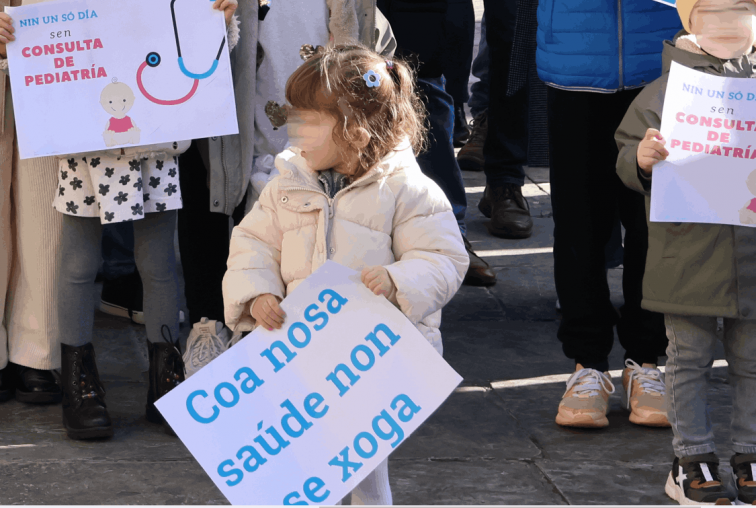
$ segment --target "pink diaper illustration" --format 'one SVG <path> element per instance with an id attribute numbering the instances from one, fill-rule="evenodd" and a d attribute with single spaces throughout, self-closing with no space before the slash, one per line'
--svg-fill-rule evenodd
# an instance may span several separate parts
<path id="1" fill-rule="evenodd" d="M 135 99 L 134 94 L 129 86 L 114 79 L 112 83 L 108 84 L 101 93 L 100 102 L 103 108 L 111 116 L 106 125 L 102 136 L 107 147 L 130 144 L 139 144 L 141 131 L 127 114 L 133 106 Z"/>

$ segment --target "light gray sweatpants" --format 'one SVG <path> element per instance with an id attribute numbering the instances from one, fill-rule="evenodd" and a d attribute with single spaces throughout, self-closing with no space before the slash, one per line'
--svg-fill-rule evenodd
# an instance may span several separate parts
<path id="1" fill-rule="evenodd" d="M 101 258 L 102 225 L 99 218 L 77 217 L 63 214 L 63 233 L 60 251 L 60 265 L 58 289 L 58 306 L 61 343 L 78 347 L 92 341 L 95 298 L 94 284 Z M 133 222 L 135 245 L 134 251 L 137 268 L 142 279 L 144 290 L 143 306 L 148 340 L 152 342 L 162 342 L 161 325 L 167 325 L 171 333 L 170 339 L 177 340 L 179 332 L 179 289 L 175 258 L 174 239 L 177 215 L 176 210 L 163 212 L 145 214 L 144 218 Z"/>

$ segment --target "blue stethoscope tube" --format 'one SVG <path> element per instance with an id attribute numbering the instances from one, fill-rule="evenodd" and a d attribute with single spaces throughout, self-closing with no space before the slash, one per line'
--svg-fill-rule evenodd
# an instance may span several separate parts
<path id="1" fill-rule="evenodd" d="M 220 57 L 226 41 L 225 36 L 222 40 L 216 58 L 213 62 L 209 70 L 204 73 L 199 74 L 197 73 L 193 73 L 186 68 L 181 52 L 179 35 L 175 13 L 175 4 L 176 0 L 171 0 L 171 10 L 178 57 L 178 63 L 181 70 L 185 75 L 193 79 L 204 79 L 212 75 L 218 67 Z"/>

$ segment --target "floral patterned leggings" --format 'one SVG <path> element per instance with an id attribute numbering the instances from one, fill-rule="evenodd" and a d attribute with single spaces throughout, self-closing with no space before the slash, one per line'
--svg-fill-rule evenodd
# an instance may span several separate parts
<path id="1" fill-rule="evenodd" d="M 92 341 L 95 298 L 94 283 L 101 260 L 102 225 L 99 218 L 78 217 L 63 214 L 63 230 L 59 260 L 58 301 L 59 321 L 61 342 L 77 348 Z M 144 293 L 143 305 L 148 339 L 152 342 L 162 341 L 161 328 L 163 324 L 169 326 L 173 342 L 179 337 L 179 321 L 180 300 L 174 244 L 177 215 L 175 210 L 145 214 L 144 218 L 133 222 L 135 242 L 135 257 L 137 268 L 143 281 Z"/>

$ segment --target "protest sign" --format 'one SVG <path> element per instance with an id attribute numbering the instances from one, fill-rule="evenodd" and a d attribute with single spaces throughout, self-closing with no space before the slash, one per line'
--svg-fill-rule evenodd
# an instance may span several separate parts
<path id="1" fill-rule="evenodd" d="M 283 328 L 273 332 L 259 328 L 158 401 L 157 407 L 186 446 L 232 504 L 335 504 L 355 487 L 441 405 L 462 379 L 439 355 L 413 324 L 382 296 L 376 296 L 361 283 L 359 273 L 329 261 L 296 288 L 280 305 L 287 315 Z"/>
<path id="2" fill-rule="evenodd" d="M 756 226 L 756 80 L 743 78 L 724 78 L 701 73 L 673 62 L 667 86 L 662 118 L 661 129 L 669 155 L 667 160 L 654 165 L 652 185 L 650 219 L 656 222 L 710 223 L 749 226 Z"/>
<path id="3" fill-rule="evenodd" d="M 125 1 L 79 0 L 46 2 L 5 9 L 14 21 L 16 41 L 8 44 L 7 48 L 20 155 L 24 158 L 79 153 L 115 148 L 147 145 L 238 133 L 233 87 L 224 16 L 207 0 L 131 0 Z"/>

